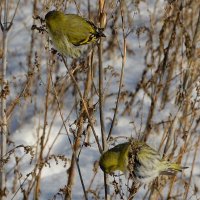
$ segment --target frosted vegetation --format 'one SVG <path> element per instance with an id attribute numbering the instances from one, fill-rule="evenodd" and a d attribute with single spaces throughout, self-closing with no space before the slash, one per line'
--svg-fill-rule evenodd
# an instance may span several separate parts
<path id="1" fill-rule="evenodd" d="M 12 0 L 0 2 L 1 26 L 0 42 L 1 90 L 1 170 L 0 174 L 1 188 L 0 199 L 36 199 L 52 200 L 67 199 L 154 199 L 200 199 L 200 186 L 199 182 L 200 170 L 200 70 L 200 0 L 194 0 L 104 0 L 95 1 L 76 0 L 72 1 L 60 0 Z M 112 176 L 105 176 L 98 165 L 101 150 L 108 148 L 125 141 L 132 137 L 143 140 L 167 159 L 190 167 L 175 176 L 161 176 L 152 183 L 137 188 L 119 172 Z M 90 19 L 99 27 L 104 27 L 106 38 L 102 38 L 99 43 L 87 46 L 90 50 L 79 59 L 72 59 L 66 56 L 64 61 L 62 56 L 56 53 L 45 29 L 44 18 L 45 14 L 52 9 L 62 10 L 66 13 L 75 13 Z"/>

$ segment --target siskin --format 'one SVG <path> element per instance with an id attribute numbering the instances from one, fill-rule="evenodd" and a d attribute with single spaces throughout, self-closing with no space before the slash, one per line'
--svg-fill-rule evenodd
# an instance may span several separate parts
<path id="1" fill-rule="evenodd" d="M 138 182 L 143 183 L 148 183 L 152 181 L 160 175 L 174 175 L 175 172 L 179 172 L 188 167 L 182 167 L 176 163 L 172 163 L 168 161 L 163 159 L 158 152 L 143 142 L 133 140 L 129 142 L 123 143 L 115 146 L 101 155 L 100 159 L 99 164 L 102 170 L 106 173 L 112 173 L 117 170 L 122 171 L 126 175 L 128 174 L 130 178 Z"/>
<path id="2" fill-rule="evenodd" d="M 106 37 L 103 33 L 103 29 L 99 28 L 98 28 L 90 21 L 82 17 L 75 14 L 65 14 L 62 12 L 53 10 L 55 11 L 53 11 L 48 12 L 45 16 L 45 18 L 46 26 L 51 37 L 53 43 L 55 47 L 60 53 L 64 55 L 68 55 L 74 58 L 78 58 L 81 54 L 81 50 L 80 46 L 83 45 L 96 42 L 101 37 Z"/>

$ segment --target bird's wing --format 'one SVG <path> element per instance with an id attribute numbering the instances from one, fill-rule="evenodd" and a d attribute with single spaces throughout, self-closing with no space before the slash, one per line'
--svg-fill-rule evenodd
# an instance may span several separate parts
<path id="1" fill-rule="evenodd" d="M 89 43 L 92 39 L 92 37 L 95 33 L 95 31 L 94 27 L 83 18 L 77 15 L 72 14 L 68 14 L 67 16 L 66 14 L 66 19 L 64 25 L 64 29 L 68 31 L 66 31 L 66 36 L 68 37 L 70 42 L 76 46 L 77 46 Z"/>

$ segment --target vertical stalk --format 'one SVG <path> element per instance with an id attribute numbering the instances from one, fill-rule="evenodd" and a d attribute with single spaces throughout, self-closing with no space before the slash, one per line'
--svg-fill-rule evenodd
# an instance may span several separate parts
<path id="1" fill-rule="evenodd" d="M 88 199 L 87 196 L 85 189 L 84 183 L 82 177 L 79 165 L 78 151 L 79 151 L 81 144 L 81 137 L 83 132 L 83 128 L 84 118 L 83 113 L 85 112 L 85 108 L 83 104 L 82 103 L 80 110 L 80 115 L 78 120 L 77 121 L 77 127 L 78 127 L 75 141 L 72 148 L 73 154 L 72 153 L 71 164 L 69 170 L 69 174 L 68 178 L 66 195 L 65 196 L 65 200 L 72 199 L 72 188 L 74 184 L 75 174 L 75 167 L 76 165 L 79 173 L 79 175 L 84 193 L 84 197 L 86 200 Z M 88 69 L 84 92 L 83 97 L 84 101 L 87 101 L 89 94 L 89 93 L 91 90 L 92 85 L 92 81 L 91 77 L 92 69 L 91 63 L 89 57 L 88 60 Z"/>
<path id="2" fill-rule="evenodd" d="M 92 120 L 89 113 L 87 103 L 86 105 L 85 99 L 84 99 L 79 86 L 78 85 L 78 84 L 73 74 L 70 70 L 69 67 L 68 67 L 64 57 L 61 54 L 62 60 L 71 78 L 73 83 L 74 83 L 76 89 L 82 101 L 82 105 L 84 106 L 86 117 L 87 115 L 88 120 L 94 136 L 96 142 L 100 153 L 102 153 L 102 149 L 100 144 L 99 141 L 98 137 L 94 128 Z"/>
<path id="3" fill-rule="evenodd" d="M 32 71 L 32 57 L 34 48 L 35 40 L 35 31 L 32 31 L 31 33 L 31 37 L 30 48 L 28 56 L 28 62 L 29 70 Z M 38 13 L 37 6 L 37 0 L 34 0 L 33 5 L 33 9 L 32 13 L 33 11 L 33 16 L 35 17 Z M 35 20 L 36 22 L 35 18 L 33 18 L 33 24 L 35 24 Z"/>
<path id="4" fill-rule="evenodd" d="M 184 196 L 184 199 L 187 200 L 188 198 L 189 191 L 190 187 L 192 184 L 191 184 L 194 171 L 195 162 L 197 157 L 199 145 L 200 143 L 200 137 L 199 135 L 198 140 L 195 146 L 195 150 L 193 158 L 191 170 L 189 179 L 188 186 L 186 189 Z"/>
<path id="5" fill-rule="evenodd" d="M 3 156 L 6 154 L 7 148 L 7 142 L 8 132 L 7 127 L 6 108 L 6 103 L 7 99 L 6 98 L 8 94 L 8 87 L 6 79 L 7 63 L 7 53 L 8 29 L 9 31 L 8 26 L 8 1 L 6 0 L 4 0 L 4 14 L 3 25 L 1 22 L 1 26 L 3 33 L 3 53 L 1 71 L 1 77 L 0 75 L 1 83 L 1 117 L 0 124 L 1 132 L 0 136 L 1 144 L 1 160 L 3 160 Z M 1 162 L 3 163 L 1 167 L 0 174 L 0 190 L 1 188 L 0 195 L 0 200 L 6 199 L 5 198 L 6 185 L 5 174 L 5 163 Z"/>
<path id="6" fill-rule="evenodd" d="M 40 139 L 40 149 L 38 161 L 39 170 L 37 175 L 36 178 L 35 190 L 34 195 L 34 199 L 36 200 L 40 199 L 40 189 L 41 175 L 43 167 L 43 156 L 45 145 L 45 141 L 47 126 L 48 109 L 49 103 L 49 95 L 51 79 L 51 74 L 50 70 L 51 64 L 48 68 L 47 75 L 47 84 L 46 88 L 45 105 L 44 104 L 45 109 L 44 118 L 43 131 L 42 135 Z"/>
<path id="7" fill-rule="evenodd" d="M 121 91 L 123 83 L 124 71 L 126 60 L 126 39 L 125 28 L 124 17 L 123 4 L 123 0 L 120 4 L 121 21 L 122 23 L 123 40 L 123 52 L 121 52 L 122 62 L 121 72 L 120 77 L 119 86 L 118 90 L 117 99 L 114 111 L 114 113 L 110 129 L 108 135 L 107 140 L 109 141 L 110 138 L 112 133 L 113 128 L 115 124 L 117 114 L 118 110 L 120 95 L 121 95 Z"/>
<path id="8" fill-rule="evenodd" d="M 100 120 L 101 127 L 102 145 L 104 151 L 106 144 L 105 127 L 104 120 L 103 103 L 103 74 L 102 57 L 102 38 L 100 38 L 98 46 L 99 70 L 99 102 Z M 99 0 L 99 13 L 100 27 L 103 27 L 103 14 L 104 2 L 105 4 L 104 0 Z"/>
<path id="9" fill-rule="evenodd" d="M 98 49 L 99 71 L 99 103 L 100 121 L 101 128 L 102 144 L 103 150 L 107 150 L 107 144 L 105 132 L 104 116 L 103 107 L 103 100 L 104 102 L 103 93 L 103 84 L 104 86 L 103 79 L 103 74 L 102 57 L 102 52 L 103 48 L 102 39 L 101 37 L 98 44 Z M 104 14 L 105 1 L 103 0 L 99 0 L 99 15 L 100 27 L 103 28 L 104 28 L 105 24 L 104 25 L 104 20 L 105 12 Z M 104 174 L 104 181 L 105 195 L 105 199 L 108 200 L 110 199 L 110 188 L 108 182 L 109 182 L 109 178 L 107 174 L 105 172 Z"/>

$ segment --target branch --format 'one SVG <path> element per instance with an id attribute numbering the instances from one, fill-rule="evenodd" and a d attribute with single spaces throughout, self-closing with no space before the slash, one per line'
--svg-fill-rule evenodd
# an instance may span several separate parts
<path id="1" fill-rule="evenodd" d="M 123 39 L 123 54 L 121 51 L 122 61 L 122 65 L 120 79 L 118 92 L 116 105 L 115 107 L 114 114 L 110 129 L 107 139 L 108 142 L 111 136 L 112 132 L 116 119 L 117 112 L 118 110 L 119 100 L 121 92 L 121 90 L 123 82 L 124 70 L 126 59 L 126 42 L 125 27 L 123 14 L 124 12 L 123 13 L 122 3 L 120 3 L 121 20 L 122 22 Z"/>
<path id="2" fill-rule="evenodd" d="M 103 152 L 102 149 L 102 148 L 99 142 L 98 137 L 95 130 L 91 119 L 90 116 L 89 112 L 87 108 L 87 105 L 84 99 L 80 89 L 77 83 L 75 78 L 74 77 L 72 73 L 68 67 L 64 57 L 62 54 L 61 57 L 67 70 L 68 70 L 68 72 L 74 84 L 77 91 L 78 92 L 84 107 L 86 114 L 92 130 L 97 144 L 99 149 L 100 154 L 101 153 Z"/>

